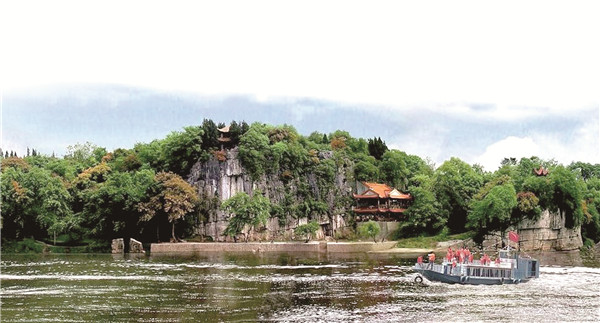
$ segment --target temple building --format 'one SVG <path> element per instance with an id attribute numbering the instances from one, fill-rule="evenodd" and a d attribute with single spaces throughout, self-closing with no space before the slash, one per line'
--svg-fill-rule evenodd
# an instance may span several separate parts
<path id="1" fill-rule="evenodd" d="M 357 216 L 357 221 L 366 221 L 370 220 L 383 221 L 397 221 L 401 220 L 403 214 L 409 206 L 413 197 L 409 194 L 405 194 L 385 184 L 366 182 L 357 182 L 357 193 L 353 194 L 353 197 L 356 201 L 356 205 L 353 209 Z"/>
<path id="2" fill-rule="evenodd" d="M 223 152 L 224 148 L 230 148 L 231 143 L 232 141 L 230 133 L 230 126 L 226 126 L 222 128 L 219 128 L 218 130 L 220 134 L 219 138 L 217 138 L 219 142 L 221 145 L 221 149 Z"/>

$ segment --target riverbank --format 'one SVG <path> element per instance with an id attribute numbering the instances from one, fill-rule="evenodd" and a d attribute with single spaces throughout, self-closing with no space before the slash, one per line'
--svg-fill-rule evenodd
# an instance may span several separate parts
<path id="1" fill-rule="evenodd" d="M 377 252 L 389 250 L 395 247 L 396 241 L 373 243 L 375 242 L 337 242 L 315 241 L 306 243 L 298 242 L 268 242 L 264 243 L 256 242 L 239 243 L 209 242 L 204 243 L 198 242 L 170 243 L 155 243 L 151 244 L 150 252 L 152 255 L 159 254 L 184 254 L 210 252 L 245 252 L 250 253 L 273 252 L 305 252 L 328 253 L 354 253 Z"/>
<path id="2" fill-rule="evenodd" d="M 110 245 L 93 241 L 86 241 L 85 244 L 75 245 L 70 245 L 58 244 L 56 245 L 36 240 L 29 238 L 17 241 L 2 241 L 1 248 L 2 253 L 26 254 L 30 253 L 34 254 L 41 253 L 55 253 L 59 254 L 64 253 L 106 253 L 110 252 Z"/>

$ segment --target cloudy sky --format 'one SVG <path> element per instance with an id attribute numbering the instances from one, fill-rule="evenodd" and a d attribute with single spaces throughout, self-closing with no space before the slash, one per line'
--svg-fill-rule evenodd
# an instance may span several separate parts
<path id="1" fill-rule="evenodd" d="M 440 163 L 453 156 L 495 170 L 504 157 L 538 156 L 569 164 L 573 159 L 600 164 L 599 35 L 600 25 L 593 1 L 563 2 L 541 1 L 505 1 L 494 3 L 475 1 L 438 1 L 399 3 L 395 1 L 235 1 L 204 2 L 192 1 L 25 1 L 3 2 L 0 9 L 2 105 L 2 149 L 23 152 L 30 146 L 42 152 L 62 154 L 68 145 L 88 141 L 110 149 L 132 147 L 135 142 L 146 142 L 188 125 L 198 124 L 206 117 L 219 121 L 241 120 L 292 124 L 303 134 L 343 129 L 358 137 L 380 136 L 390 146 Z"/>

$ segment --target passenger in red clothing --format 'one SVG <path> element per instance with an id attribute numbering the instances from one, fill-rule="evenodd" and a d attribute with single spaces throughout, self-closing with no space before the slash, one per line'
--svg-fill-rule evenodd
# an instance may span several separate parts
<path id="1" fill-rule="evenodd" d="M 446 258 L 448 262 L 451 262 L 453 257 L 453 252 L 451 248 L 448 248 L 447 255 L 446 253 Z"/>

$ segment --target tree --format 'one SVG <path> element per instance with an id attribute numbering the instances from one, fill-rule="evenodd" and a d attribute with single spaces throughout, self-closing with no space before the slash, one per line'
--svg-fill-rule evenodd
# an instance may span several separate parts
<path id="1" fill-rule="evenodd" d="M 299 226 L 294 229 L 294 233 L 301 236 L 305 236 L 305 242 L 309 242 L 312 238 L 312 237 L 316 232 L 319 228 L 319 224 L 315 221 L 311 221 L 306 224 L 299 225 Z"/>
<path id="2" fill-rule="evenodd" d="M 202 139 L 203 131 L 200 126 L 191 126 L 189 127 L 185 127 L 183 132 L 171 132 L 161 143 L 161 153 L 160 157 L 163 162 L 163 170 L 172 172 L 181 176 L 186 176 L 189 172 L 194 164 L 202 157 Z"/>
<path id="3" fill-rule="evenodd" d="M 327 144 L 327 135 L 321 133 L 316 131 L 313 131 L 307 138 L 307 140 L 317 144 L 319 145 L 323 144 Z"/>
<path id="4" fill-rule="evenodd" d="M 162 142 L 158 140 L 154 140 L 149 143 L 137 143 L 134 147 L 134 151 L 142 163 L 147 165 L 157 170 L 163 169 L 163 161 L 161 160 Z"/>
<path id="5" fill-rule="evenodd" d="M 407 154 L 404 152 L 396 150 L 391 150 L 384 153 L 382 158 L 381 167 L 381 173 L 384 180 L 388 183 L 397 188 L 401 190 L 406 190 L 408 184 L 409 172 L 406 166 L 406 162 Z"/>
<path id="6" fill-rule="evenodd" d="M 95 153 L 101 154 L 101 150 L 97 150 L 99 147 L 89 142 L 83 144 L 79 143 L 67 147 L 67 153 L 65 156 L 66 159 L 71 159 L 82 165 L 82 168 L 87 168 L 93 165 L 95 162 L 99 162 L 101 158 L 105 153 L 98 157 Z"/>
<path id="7" fill-rule="evenodd" d="M 237 122 L 233 121 L 232 121 L 230 125 L 230 132 L 231 144 L 235 146 L 239 144 L 240 140 L 240 137 L 248 131 L 249 127 L 247 123 L 243 121 L 242 122 L 238 124 Z"/>
<path id="8" fill-rule="evenodd" d="M 447 211 L 443 210 L 439 202 L 434 193 L 434 183 L 432 177 L 425 175 L 417 175 L 410 180 L 415 184 L 409 187 L 409 191 L 413 198 L 413 202 L 404 213 L 406 217 L 400 224 L 401 232 L 409 236 L 416 236 L 420 234 L 425 233 L 433 235 L 439 232 L 445 227 L 447 220 Z"/>
<path id="9" fill-rule="evenodd" d="M 382 159 L 384 153 L 388 151 L 388 148 L 386 144 L 382 141 L 380 137 L 376 137 L 378 138 L 369 139 L 368 142 L 368 148 L 369 154 L 375 158 L 375 159 L 380 160 Z"/>
<path id="10" fill-rule="evenodd" d="M 548 176 L 554 188 L 553 196 L 552 198 L 553 206 L 562 211 L 565 212 L 565 226 L 568 228 L 572 228 L 582 223 L 583 219 L 583 213 L 581 207 L 583 199 L 582 189 L 583 182 L 578 182 L 574 173 L 563 166 L 560 165 L 552 169 Z"/>
<path id="11" fill-rule="evenodd" d="M 139 238 L 142 229 L 138 226 L 142 215 L 138 207 L 139 203 L 146 201 L 146 194 L 151 191 L 151 187 L 156 184 L 155 179 L 155 173 L 151 170 L 146 169 L 135 172 L 114 172 L 108 175 L 106 181 L 89 188 L 83 192 L 84 208 L 82 213 L 85 214 L 86 226 L 93 237 L 102 240 L 107 240 L 118 237 L 123 237 L 128 238 L 132 237 Z"/>
<path id="12" fill-rule="evenodd" d="M 582 224 L 582 235 L 585 240 L 591 240 L 594 244 L 600 241 L 600 176 L 589 178 L 587 181 L 586 189 L 584 193 L 584 201 L 582 204 L 582 210 L 584 214 L 584 220 Z"/>
<path id="13" fill-rule="evenodd" d="M 330 141 L 330 145 L 333 150 L 341 150 L 347 147 L 352 138 L 351 136 L 347 131 L 337 130 L 336 131 L 329 135 Z"/>
<path id="14" fill-rule="evenodd" d="M 263 125 L 255 122 L 246 133 L 240 137 L 239 155 L 242 165 L 247 169 L 253 179 L 257 180 L 260 176 L 264 174 L 268 166 L 267 164 L 269 149 L 269 139 L 266 133 L 269 130 Z"/>
<path id="15" fill-rule="evenodd" d="M 442 209 L 446 211 L 448 216 L 447 224 L 450 230 L 455 233 L 464 232 L 471 198 L 478 192 L 483 183 L 483 177 L 479 174 L 469 165 L 458 158 L 453 157 L 445 162 L 435 171 L 433 183 L 434 193 L 441 205 Z"/>
<path id="16" fill-rule="evenodd" d="M 204 119 L 202 125 L 203 134 L 202 135 L 202 143 L 201 145 L 203 150 L 207 151 L 212 148 L 213 149 L 219 149 L 219 140 L 218 142 L 219 132 L 217 126 L 212 120 L 208 119 Z"/>
<path id="17" fill-rule="evenodd" d="M 51 234 L 60 233 L 75 226 L 77 222 L 70 207 L 71 197 L 64 184 L 59 178 L 52 176 L 50 172 L 36 166 L 26 170 L 9 167 L 3 172 L 1 180 L 2 208 L 3 227 L 2 228 L 2 237 L 17 238 L 31 237 L 43 239 Z"/>
<path id="18" fill-rule="evenodd" d="M 493 186 L 486 194 L 478 194 L 477 198 L 473 199 L 470 204 L 471 211 L 468 216 L 468 228 L 476 230 L 480 238 L 486 233 L 497 230 L 501 232 L 503 237 L 507 228 L 516 222 L 511 216 L 518 204 L 515 190 L 511 181 Z"/>
<path id="19" fill-rule="evenodd" d="M 379 170 L 373 163 L 366 160 L 361 160 L 355 164 L 354 171 L 355 175 L 355 179 L 359 181 L 377 181 L 380 175 Z"/>
<path id="20" fill-rule="evenodd" d="M 30 166 L 28 162 L 24 159 L 17 157 L 10 157 L 3 159 L 0 167 L 3 172 L 4 171 L 8 168 L 11 167 L 16 169 L 27 170 L 31 167 Z"/>
<path id="21" fill-rule="evenodd" d="M 229 220 L 229 222 L 224 232 L 224 235 L 233 237 L 235 242 L 237 240 L 236 236 L 240 234 L 247 225 L 248 229 L 246 233 L 246 243 L 248 240 L 250 231 L 262 225 L 266 225 L 268 219 L 270 214 L 271 204 L 268 198 L 264 196 L 261 191 L 255 191 L 251 198 L 246 192 L 240 192 L 222 203 L 221 208 L 233 215 Z"/>
<path id="22" fill-rule="evenodd" d="M 178 241 L 175 232 L 175 228 L 176 222 L 194 211 L 195 206 L 198 202 L 198 196 L 193 187 L 186 182 L 179 176 L 170 172 L 158 172 L 155 177 L 156 186 L 151 190 L 149 200 L 138 204 L 138 209 L 142 214 L 142 221 L 149 221 L 158 216 L 166 217 L 171 226 L 171 237 L 172 241 Z"/>
<path id="23" fill-rule="evenodd" d="M 378 242 L 376 240 L 377 235 L 380 233 L 380 227 L 378 223 L 374 221 L 369 221 L 367 222 L 362 224 L 358 229 L 360 235 L 364 237 L 368 237 L 373 239 L 374 242 Z"/>

